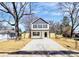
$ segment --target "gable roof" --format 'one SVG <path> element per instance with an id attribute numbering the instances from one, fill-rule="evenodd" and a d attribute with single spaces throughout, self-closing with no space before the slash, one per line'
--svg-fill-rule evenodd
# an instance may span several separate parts
<path id="1" fill-rule="evenodd" d="M 39 20 L 41 20 L 48 24 L 49 24 L 49 23 L 41 18 L 38 19 L 32 22 L 32 24 L 38 21 Z"/>

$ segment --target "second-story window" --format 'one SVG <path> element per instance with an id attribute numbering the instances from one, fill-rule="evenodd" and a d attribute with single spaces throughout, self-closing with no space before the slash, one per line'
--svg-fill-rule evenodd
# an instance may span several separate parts
<path id="1" fill-rule="evenodd" d="M 35 24 L 34 23 L 33 28 L 37 28 L 37 25 Z"/>
<path id="2" fill-rule="evenodd" d="M 44 23 L 43 28 L 47 28 L 47 25 L 45 24 Z"/>
<path id="3" fill-rule="evenodd" d="M 42 24 L 40 24 L 39 23 L 38 28 L 42 28 Z"/>

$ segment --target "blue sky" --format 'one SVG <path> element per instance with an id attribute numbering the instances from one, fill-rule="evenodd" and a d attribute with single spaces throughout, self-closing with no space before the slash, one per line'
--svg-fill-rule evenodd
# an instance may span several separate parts
<path id="1" fill-rule="evenodd" d="M 59 9 L 59 6 L 57 2 L 56 3 L 52 2 L 31 2 L 31 8 L 32 6 L 31 10 L 32 8 L 32 13 L 36 16 L 42 18 L 47 21 L 50 21 L 51 20 L 55 22 L 61 22 L 61 21 L 63 18 L 63 14 L 62 10 Z M 5 14 L 5 12 L 3 16 L 0 16 L 0 19 L 4 19 L 4 18 L 8 20 L 10 15 L 9 14 Z M 24 31 L 25 30 L 23 24 L 20 24 L 19 26 L 22 31 Z M 28 3 L 27 10 L 28 12 L 29 10 L 29 5 Z M 11 22 L 13 23 L 14 22 L 11 18 Z M 8 24 L 5 23 L 6 27 Z M 2 14 L 4 13 L 0 13 L 0 15 Z M 79 29 L 78 27 L 77 30 Z"/>
<path id="2" fill-rule="evenodd" d="M 63 17 L 62 11 L 59 9 L 58 3 L 54 3 L 48 2 L 50 3 L 46 2 L 32 2 L 31 4 L 32 10 L 32 14 L 33 12 L 35 16 L 42 18 L 47 21 L 51 20 L 55 22 L 61 22 L 61 21 Z M 0 20 L 1 18 L 3 19 L 4 18 L 9 19 L 10 14 L 9 16 L 9 14 L 5 14 L 2 16 L 4 17 L 0 16 Z M 19 24 L 21 25 L 19 26 L 22 30 L 23 32 L 24 30 L 24 29 L 23 25 Z M 11 21 L 13 22 L 12 19 Z M 27 8 L 28 9 L 28 5 Z M 30 10 L 26 10 L 28 11 Z"/>
<path id="3" fill-rule="evenodd" d="M 54 2 L 32 2 L 31 5 L 32 9 L 31 7 L 32 11 L 32 14 L 33 12 L 35 16 L 40 17 L 47 21 L 50 21 L 51 20 L 55 22 L 60 22 L 60 24 L 62 20 L 64 15 L 62 11 L 59 7 L 60 7 L 56 1 L 56 3 Z M 79 27 L 78 28 L 77 26 L 76 31 L 79 31 Z M 22 25 L 21 27 L 23 27 Z"/>
<path id="4" fill-rule="evenodd" d="M 50 3 L 46 2 L 32 2 L 31 5 L 32 9 L 31 7 L 32 11 L 32 14 L 33 12 L 35 16 L 40 17 L 47 21 L 51 20 L 55 22 L 61 22 L 62 18 L 63 20 L 63 15 L 61 10 L 59 8 L 58 3 L 54 3 L 48 2 Z M 23 29 L 21 30 L 24 30 L 22 25 L 19 26 Z"/>
<path id="5" fill-rule="evenodd" d="M 59 8 L 58 3 L 54 3 L 48 2 L 50 3 L 46 2 L 40 2 L 38 3 L 31 3 L 32 7 L 32 13 L 33 13 L 37 16 L 43 18 L 45 20 L 52 20 L 56 22 L 60 22 L 61 19 L 62 21 L 63 15 L 60 9 Z"/>

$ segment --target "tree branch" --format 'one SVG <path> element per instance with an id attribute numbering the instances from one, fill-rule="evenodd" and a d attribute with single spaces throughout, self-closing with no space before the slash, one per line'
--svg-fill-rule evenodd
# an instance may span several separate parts
<path id="1" fill-rule="evenodd" d="M 10 12 L 0 9 L 0 11 L 7 13 L 8 13 Z"/>
<path id="2" fill-rule="evenodd" d="M 11 24 L 9 21 L 3 20 L 1 21 L 0 22 L 7 22 L 9 25 L 14 26 L 15 26 L 15 24 Z"/>
<path id="3" fill-rule="evenodd" d="M 72 29 L 75 30 L 79 25 L 78 23 L 75 27 L 75 28 Z"/>
<path id="4" fill-rule="evenodd" d="M 19 16 L 22 10 L 28 3 L 25 2 L 22 6 L 22 2 L 20 2 L 20 9 L 18 14 Z"/>
<path id="5" fill-rule="evenodd" d="M 7 10 L 7 12 L 13 16 L 14 18 L 15 16 L 14 15 L 8 7 L 2 2 L 1 1 L 0 5 Z M 4 12 L 6 11 L 2 10 L 0 10 Z"/>

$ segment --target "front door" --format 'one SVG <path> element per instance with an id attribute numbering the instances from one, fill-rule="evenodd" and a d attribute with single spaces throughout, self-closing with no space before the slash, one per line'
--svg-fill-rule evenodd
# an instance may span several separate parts
<path id="1" fill-rule="evenodd" d="M 44 37 L 47 37 L 47 32 L 45 32 L 44 35 Z"/>

